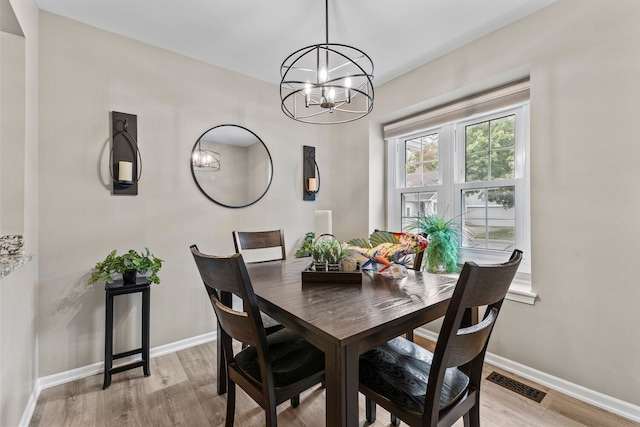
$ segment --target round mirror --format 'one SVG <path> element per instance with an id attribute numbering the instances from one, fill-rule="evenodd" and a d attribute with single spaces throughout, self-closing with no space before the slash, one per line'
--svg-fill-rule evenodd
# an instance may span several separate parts
<path id="1" fill-rule="evenodd" d="M 273 166 L 270 154 L 266 146 L 258 136 L 242 126 L 225 124 L 214 127 L 202 134 L 193 147 L 190 165 L 193 178 L 200 191 L 210 200 L 222 206 L 232 208 L 240 208 L 254 204 L 264 196 L 271 185 L 273 173 Z"/>

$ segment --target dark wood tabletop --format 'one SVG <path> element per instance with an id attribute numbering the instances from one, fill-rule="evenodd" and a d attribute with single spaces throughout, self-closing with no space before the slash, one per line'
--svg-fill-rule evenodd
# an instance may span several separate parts
<path id="1" fill-rule="evenodd" d="M 364 271 L 362 284 L 302 284 L 302 272 L 310 262 L 309 258 L 246 265 L 262 310 L 289 328 L 300 333 L 310 342 L 325 352 L 326 362 L 326 425 L 333 427 L 358 425 L 358 355 L 376 345 L 420 326 L 444 315 L 456 281 L 453 277 L 409 271 L 407 277 L 396 279 L 376 272 Z"/>

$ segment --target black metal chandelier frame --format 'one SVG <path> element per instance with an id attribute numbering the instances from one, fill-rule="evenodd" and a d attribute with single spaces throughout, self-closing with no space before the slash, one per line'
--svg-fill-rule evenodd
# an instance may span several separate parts
<path id="1" fill-rule="evenodd" d="M 328 0 L 325 0 L 325 24 L 326 42 L 301 48 L 287 57 L 281 65 L 281 76 L 280 93 L 282 110 L 288 117 L 301 122 L 316 124 L 335 124 L 353 121 L 365 116 L 372 111 L 374 98 L 373 77 L 373 62 L 369 56 L 361 50 L 345 44 L 329 43 L 328 18 Z M 335 72 L 341 72 L 339 76 L 335 76 Z M 335 66 L 330 69 L 330 63 Z M 350 84 L 353 80 L 357 84 Z"/>

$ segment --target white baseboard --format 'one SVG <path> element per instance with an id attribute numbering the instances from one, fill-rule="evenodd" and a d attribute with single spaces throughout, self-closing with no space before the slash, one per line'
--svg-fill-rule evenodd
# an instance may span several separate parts
<path id="1" fill-rule="evenodd" d="M 34 411 L 39 396 L 42 390 L 104 372 L 104 362 L 99 362 L 51 375 L 43 377 L 37 379 L 19 425 L 22 426 L 28 426 Z M 216 331 L 178 341 L 149 349 L 151 358 L 178 351 L 215 340 L 217 335 Z M 121 359 L 126 362 L 140 359 L 140 356 L 133 356 L 129 359 Z"/>
<path id="2" fill-rule="evenodd" d="M 640 422 L 640 407 L 573 383 L 526 366 L 494 354 L 487 352 L 485 359 L 490 364 L 513 373 L 544 386 L 583 401 L 592 405 L 636 422 Z M 414 331 L 415 334 L 432 341 L 437 341 L 438 335 L 434 332 L 424 328 L 420 328 Z"/>
<path id="3" fill-rule="evenodd" d="M 18 425 L 20 427 L 28 427 L 30 423 L 32 417 L 41 391 L 38 380 L 37 379 L 34 385 L 34 388 L 30 396 L 24 411 L 21 419 Z"/>

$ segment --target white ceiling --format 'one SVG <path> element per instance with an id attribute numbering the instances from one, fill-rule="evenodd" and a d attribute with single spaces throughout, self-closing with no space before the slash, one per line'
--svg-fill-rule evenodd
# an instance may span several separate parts
<path id="1" fill-rule="evenodd" d="M 325 41 L 325 2 L 320 0 L 36 0 L 41 9 L 225 68 L 278 85 L 280 78 L 280 65 L 285 58 L 299 48 Z M 365 51 L 374 61 L 374 84 L 379 84 L 526 16 L 555 2 L 554 0 L 329 0 L 329 42 L 351 45 Z"/>

